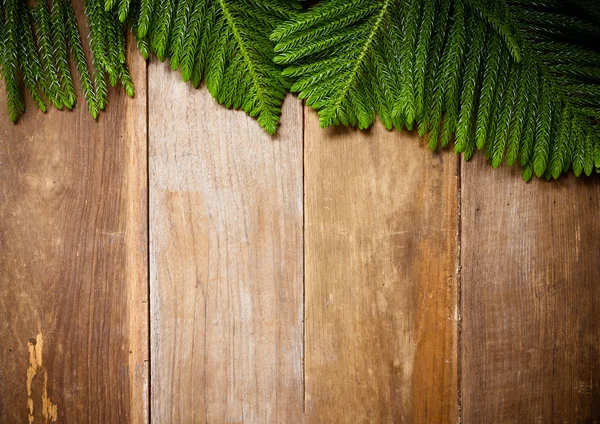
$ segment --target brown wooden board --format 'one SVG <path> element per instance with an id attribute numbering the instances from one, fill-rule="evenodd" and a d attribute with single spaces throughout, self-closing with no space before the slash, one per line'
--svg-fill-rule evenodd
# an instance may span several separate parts
<path id="1" fill-rule="evenodd" d="M 4 101 L 0 106 L 0 423 L 48 422 L 73 423 L 95 422 L 104 423 L 147 422 L 148 390 L 147 360 L 148 348 L 147 289 L 146 64 L 136 52 L 130 55 L 130 66 L 137 92 L 137 99 L 127 99 L 121 88 L 111 91 L 109 108 L 94 122 L 88 113 L 82 95 L 74 112 L 61 112 L 51 109 L 45 116 L 27 99 L 27 112 L 17 125 L 10 124 Z"/>
<path id="2" fill-rule="evenodd" d="M 305 372 L 307 421 L 313 423 L 388 423 L 415 422 L 456 423 L 458 418 L 457 373 L 457 280 L 458 192 L 457 157 L 447 154 L 433 154 L 424 147 L 421 139 L 408 133 L 388 132 L 379 123 L 372 130 L 361 132 L 345 129 L 320 129 L 316 113 L 307 111 L 305 130 L 305 215 L 306 365 Z"/>
<path id="3" fill-rule="evenodd" d="M 297 423 L 301 419 L 303 398 L 302 365 L 303 238 L 302 233 L 302 109 L 299 101 L 290 97 L 285 102 L 281 127 L 274 138 L 267 135 L 254 120 L 241 112 L 232 112 L 216 104 L 205 89 L 195 90 L 165 64 L 154 63 L 149 68 L 150 228 L 151 277 L 152 393 L 151 407 L 153 422 L 168 423 Z"/>
<path id="4" fill-rule="evenodd" d="M 537 180 L 525 185 L 517 173 L 509 169 L 492 170 L 480 158 L 462 167 L 462 353 L 463 423 L 600 423 L 600 200 L 600 181 L 597 177 L 576 179 L 572 175 L 551 183 Z"/>
<path id="5" fill-rule="evenodd" d="M 28 112 L 16 126 L 9 123 L 4 102 L 0 106 L 0 423 L 40 422 L 163 423 L 469 423 L 600 423 L 600 178 L 565 178 L 552 183 L 537 180 L 526 185 L 514 169 L 492 170 L 479 155 L 466 165 L 450 152 L 430 153 L 415 134 L 385 131 L 380 124 L 369 130 L 321 129 L 316 115 L 291 96 L 285 101 L 282 125 L 276 137 L 269 137 L 250 116 L 221 108 L 205 89 L 195 91 L 164 63 L 146 64 L 131 46 L 130 62 L 137 93 L 134 101 L 113 89 L 108 110 L 94 123 L 82 103 L 72 112 L 38 112 L 28 98 Z"/>

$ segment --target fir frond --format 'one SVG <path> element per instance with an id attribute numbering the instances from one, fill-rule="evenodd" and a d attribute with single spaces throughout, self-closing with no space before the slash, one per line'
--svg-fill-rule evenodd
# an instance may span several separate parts
<path id="1" fill-rule="evenodd" d="M 76 94 L 68 60 L 68 52 L 66 30 L 65 24 L 66 16 L 62 1 L 57 0 L 52 1 L 51 13 L 52 35 L 52 40 L 54 48 L 54 53 L 58 75 L 61 87 L 61 94 L 62 102 L 69 110 L 74 106 L 76 99 Z"/>
<path id="2" fill-rule="evenodd" d="M 551 133 L 551 129 L 555 104 L 552 98 L 549 88 L 549 81 L 542 77 L 541 92 L 541 101 L 538 112 L 538 119 L 536 127 L 533 162 L 533 168 L 536 175 L 540 177 L 545 173 L 548 162 L 549 149 Z"/>
<path id="3" fill-rule="evenodd" d="M 18 53 L 19 49 L 18 44 L 19 4 L 19 0 L 6 0 L 4 3 L 3 15 L 4 21 L 4 28 L 0 28 L 4 36 L 4 40 L 1 51 L 2 53 L 2 65 L 1 69 L 7 95 L 7 106 L 10 118 L 12 122 L 16 122 L 19 117 L 24 111 L 25 107 L 19 91 L 19 87 L 17 74 L 18 64 Z"/>
<path id="4" fill-rule="evenodd" d="M 25 86 L 41 109 L 45 109 L 42 93 L 58 108 L 72 108 L 76 99 L 75 85 L 69 62 L 69 49 L 91 115 L 95 118 L 108 102 L 108 84 L 115 85 L 120 82 L 129 96 L 133 96 L 135 90 L 127 62 L 125 40 L 125 21 L 142 55 L 147 58 L 152 51 L 160 60 L 169 59 L 174 69 L 181 68 L 183 78 L 198 87 L 204 79 L 208 89 L 218 101 L 228 107 L 242 109 L 252 116 L 270 133 L 274 133 L 278 125 L 282 101 L 290 85 L 280 66 L 273 61 L 275 43 L 268 38 L 276 27 L 294 16 L 299 16 L 300 4 L 298 0 L 83 0 L 91 60 L 91 73 L 71 0 L 37 0 L 33 12 L 36 34 L 34 38 L 27 8 L 22 0 L 5 0 L 1 2 L 0 66 L 7 91 L 11 119 L 16 120 L 24 109 L 19 90 L 19 72 Z"/>
<path id="5" fill-rule="evenodd" d="M 185 35 L 190 18 L 194 2 L 191 0 L 179 0 L 169 42 L 170 63 L 173 70 L 179 69 Z"/>
<path id="6" fill-rule="evenodd" d="M 150 45 L 152 50 L 161 62 L 165 59 L 168 47 L 169 37 L 174 11 L 176 10 L 177 4 L 175 0 L 160 0 L 157 5 L 154 11 L 153 28 L 150 33 Z"/>
<path id="7" fill-rule="evenodd" d="M 541 78 L 537 72 L 532 75 L 532 82 L 530 94 L 531 97 L 528 106 L 528 113 L 529 117 L 525 125 L 519 159 L 522 168 L 528 168 L 532 171 L 531 163 L 535 138 L 536 124 L 538 120 L 539 106 L 541 95 L 541 91 L 542 87 L 541 82 Z"/>
<path id="8" fill-rule="evenodd" d="M 554 146 L 550 159 L 550 168 L 553 178 L 556 179 L 563 173 L 563 169 L 569 161 L 569 138 L 571 134 L 571 126 L 572 118 L 569 106 L 567 106 L 562 108 L 558 122 L 558 129 L 556 133 L 556 138 L 553 146 Z"/>
<path id="9" fill-rule="evenodd" d="M 487 33 L 487 26 L 483 25 L 477 25 L 475 17 L 471 15 L 468 19 L 473 27 L 472 37 L 466 59 L 465 72 L 463 77 L 464 81 L 464 85 L 461 95 L 461 105 L 455 137 L 455 153 L 464 153 L 465 158 L 468 159 L 472 156 L 475 150 L 475 146 L 474 137 L 475 133 L 474 120 L 477 105 L 475 95 L 477 89 L 481 65 L 484 45 Z"/>
<path id="10" fill-rule="evenodd" d="M 483 0 L 466 0 L 469 5 L 472 9 L 474 13 L 488 23 L 502 38 L 509 49 L 514 60 L 520 62 L 522 56 L 521 51 L 521 41 L 515 28 L 511 20 L 508 16 L 509 11 L 505 3 L 501 1 L 497 2 L 487 2 Z"/>
<path id="11" fill-rule="evenodd" d="M 120 80 L 123 87 L 126 93 L 130 97 L 134 97 L 135 93 L 135 89 L 128 65 L 124 63 L 121 68 L 120 75 Z"/>
<path id="12" fill-rule="evenodd" d="M 257 118 L 258 122 L 268 133 L 274 133 L 278 127 L 281 104 L 289 85 L 281 71 L 281 67 L 272 61 L 274 43 L 268 39 L 274 28 L 296 13 L 297 2 L 286 0 L 200 0 L 193 2 L 181 0 L 170 32 L 168 24 L 161 39 L 167 45 L 171 56 L 171 66 L 175 69 L 181 67 L 182 78 L 197 87 L 204 78 L 207 87 L 215 99 L 227 107 L 238 108 Z M 159 45 L 157 40 L 151 46 L 153 50 Z"/>
<path id="13" fill-rule="evenodd" d="M 89 33 L 89 43 L 92 56 L 92 64 L 94 80 L 96 104 L 98 110 L 104 110 L 108 102 L 108 90 L 107 77 L 115 81 L 119 76 L 116 69 L 114 69 L 107 47 L 107 42 L 110 36 L 110 29 L 105 16 L 106 12 L 103 6 L 102 0 L 85 0 L 84 3 Z"/>
<path id="14" fill-rule="evenodd" d="M 324 0 L 301 16 L 279 26 L 270 37 L 277 42 L 275 62 L 288 66 L 282 73 L 293 79 L 292 90 L 319 112 L 322 126 L 343 124 L 367 128 L 379 116 L 386 128 L 406 126 L 410 129 L 415 119 L 421 136 L 428 133 L 428 147 L 446 146 L 454 133 L 456 152 L 470 158 L 476 149 L 483 149 L 494 168 L 504 161 L 511 166 L 519 159 L 525 180 L 534 175 L 556 178 L 573 167 L 577 174 L 591 172 L 595 165 L 600 113 L 600 28 L 596 12 L 600 8 L 585 0 L 570 0 L 571 6 L 557 0 L 380 0 L 375 2 L 359 0 Z"/>
<path id="15" fill-rule="evenodd" d="M 477 148 L 482 149 L 485 145 L 487 137 L 487 133 L 492 114 L 493 99 L 497 88 L 498 75 L 501 69 L 502 49 L 500 38 L 491 36 L 489 41 L 488 48 L 487 57 L 479 102 L 478 113 L 476 121 L 476 144 Z"/>
<path id="16" fill-rule="evenodd" d="M 121 23 L 125 23 L 129 14 L 131 4 L 131 0 L 119 0 L 118 7 L 118 14 L 119 20 Z M 108 0 L 106 1 L 110 1 L 112 0 Z"/>
<path id="17" fill-rule="evenodd" d="M 20 46 L 19 53 L 19 61 L 22 66 L 22 71 L 24 84 L 38 107 L 42 112 L 46 112 L 46 105 L 41 92 L 39 85 L 42 81 L 43 76 L 35 42 L 31 23 L 32 19 L 29 9 L 21 2 L 19 9 L 20 23 L 20 32 L 23 36 L 23 41 Z"/>
<path id="18" fill-rule="evenodd" d="M 434 120 L 438 123 L 437 127 L 432 123 L 433 119 L 433 114 L 437 112 L 442 101 L 444 89 L 437 81 L 442 78 L 443 66 L 442 66 L 444 47 L 450 25 L 450 10 L 453 2 L 449 0 L 442 0 L 438 5 L 438 10 L 435 23 L 436 29 L 434 37 L 431 44 L 426 71 L 426 81 L 423 101 L 426 108 L 426 112 L 419 123 L 418 132 L 420 136 L 424 136 L 430 127 L 435 133 L 430 134 L 429 147 L 432 148 L 437 145 L 437 136 L 439 129 L 439 118 Z"/>
<path id="19" fill-rule="evenodd" d="M 390 46 L 400 49 L 396 40 L 401 38 L 398 34 L 398 19 L 394 19 L 391 11 L 395 8 L 401 9 L 402 5 L 393 0 L 384 0 L 376 3 L 359 0 L 333 0 L 317 6 L 306 14 L 304 18 L 290 25 L 285 24 L 273 33 L 272 38 L 279 41 L 275 48 L 278 54 L 274 59 L 276 63 L 286 64 L 299 63 L 329 63 L 335 58 L 336 70 L 319 69 L 315 72 L 300 75 L 292 90 L 300 92 L 300 97 L 306 99 L 307 104 L 318 106 L 322 126 L 342 124 L 365 128 L 371 125 L 374 119 L 374 113 L 369 112 L 381 109 L 373 101 L 374 97 L 368 96 L 369 88 L 390 84 L 396 87 L 401 87 L 401 72 L 390 74 L 375 74 L 368 71 L 382 65 L 374 61 L 377 55 L 387 58 L 388 54 L 370 53 L 378 47 Z M 353 23 L 343 28 L 329 24 L 331 20 Z M 289 41 L 303 36 L 306 42 L 294 43 Z M 298 73 L 300 68 L 294 67 L 294 72 Z"/>
<path id="20" fill-rule="evenodd" d="M 484 148 L 485 158 L 493 164 L 494 148 L 496 146 L 495 139 L 500 122 L 502 106 L 506 95 L 505 89 L 508 85 L 511 78 L 511 70 L 512 66 L 510 53 L 507 49 L 503 49 L 501 61 L 505 63 L 505 66 L 500 67 L 497 79 L 497 85 L 493 91 L 493 95 L 488 119 L 486 136 L 483 147 Z M 503 152 L 499 154 L 501 162 Z"/>
<path id="21" fill-rule="evenodd" d="M 214 22 L 215 10 L 215 2 L 210 8 L 208 0 L 197 0 L 190 15 L 189 24 L 184 30 L 182 49 L 180 55 L 181 59 L 182 77 L 185 82 L 190 80 L 197 54 L 204 55 L 202 51 L 198 52 L 198 46 L 202 40 L 202 25 L 204 19 L 205 28 L 210 28 L 210 23 Z"/>
<path id="22" fill-rule="evenodd" d="M 205 72 L 208 76 L 209 69 L 207 63 L 209 52 L 209 48 L 213 45 L 211 34 L 218 34 L 219 28 L 224 29 L 224 20 L 223 26 L 219 26 L 216 21 L 215 4 L 209 10 L 207 19 L 204 22 L 203 28 L 198 28 L 198 42 L 192 54 L 184 56 L 182 71 L 183 80 L 187 78 L 191 80 L 193 86 L 197 88 L 200 84 Z M 239 62 L 234 65 L 231 69 L 236 69 L 235 66 L 239 66 Z M 222 64 L 222 61 L 217 62 Z M 239 61 L 239 56 L 237 59 Z"/>
<path id="23" fill-rule="evenodd" d="M 104 66 L 108 74 L 110 85 L 114 87 L 119 80 L 121 72 L 121 67 L 125 59 L 125 55 L 123 37 L 123 32 L 118 33 L 122 26 L 117 19 L 111 19 L 110 12 L 100 11 L 103 15 L 107 15 L 104 20 L 104 24 L 106 28 L 107 40 L 107 49 L 106 56 L 110 64 Z"/>
<path id="24" fill-rule="evenodd" d="M 403 34 L 400 64 L 401 68 L 402 82 L 399 101 L 397 101 L 397 105 L 401 105 L 401 108 L 396 108 L 392 115 L 402 114 L 405 119 L 405 123 L 407 128 L 411 129 L 417 114 L 416 98 L 414 88 L 416 76 L 416 55 L 415 51 L 417 46 L 418 22 L 416 18 L 420 12 L 421 4 L 421 0 L 404 0 L 403 9 L 407 12 L 403 22 Z M 414 16 L 416 19 L 409 19 L 408 16 Z M 426 18 L 431 18 L 427 15 Z"/>
<path id="25" fill-rule="evenodd" d="M 130 29 L 136 45 L 140 53 L 144 59 L 148 59 L 149 57 L 150 50 L 147 39 L 139 36 L 139 24 L 140 22 L 139 17 L 141 4 L 141 0 L 125 0 L 129 2 L 128 7 L 130 8 L 129 13 L 126 18 L 126 20 Z M 119 16 L 120 21 L 122 16 Z"/>
<path id="26" fill-rule="evenodd" d="M 66 21 L 66 29 L 69 47 L 74 61 L 75 67 L 78 73 L 83 93 L 88 107 L 88 111 L 95 120 L 99 111 L 92 81 L 88 67 L 86 56 L 82 43 L 75 14 L 70 0 L 54 0 L 61 2 L 65 13 Z"/>
<path id="27" fill-rule="evenodd" d="M 43 72 L 45 79 L 42 85 L 45 95 L 54 105 L 58 109 L 62 109 L 63 105 L 63 99 L 61 95 L 61 89 L 54 54 L 54 48 L 52 38 L 51 18 L 48 6 L 45 0 L 37 0 L 33 10 L 40 58 Z"/>
<path id="28" fill-rule="evenodd" d="M 497 111 L 497 124 L 493 135 L 492 160 L 492 166 L 496 168 L 501 164 L 504 158 L 504 154 L 508 144 L 510 127 L 512 122 L 513 112 L 517 90 L 520 84 L 522 78 L 521 69 L 511 60 L 509 64 L 509 70 L 507 74 L 505 89 L 499 99 L 499 108 Z"/>
<path id="29" fill-rule="evenodd" d="M 281 0 L 260 1 L 256 0 L 237 1 L 227 0 L 218 0 L 215 28 L 222 19 L 226 31 L 217 36 L 234 48 L 221 50 L 229 53 L 228 62 L 234 64 L 237 59 L 239 66 L 225 64 L 224 79 L 208 71 L 206 75 L 206 84 L 212 95 L 220 102 L 224 102 L 229 90 L 235 100 L 232 104 L 237 105 L 247 113 L 256 117 L 265 130 L 271 134 L 275 132 L 279 122 L 280 106 L 289 84 L 281 74 L 281 69 L 273 63 L 273 45 L 268 36 L 283 19 L 292 17 L 295 12 L 294 3 Z M 206 54 L 206 69 L 211 69 L 213 63 L 217 63 L 221 69 L 223 58 Z M 234 87 L 228 87 L 229 82 L 238 82 Z M 231 78 L 226 72 L 231 65 Z M 202 48 L 207 49 L 209 44 L 207 42 Z M 213 42 L 219 42 L 217 37 Z"/>
<path id="30" fill-rule="evenodd" d="M 446 146 L 458 120 L 458 111 L 447 109 L 458 105 L 458 99 L 459 69 L 461 64 L 465 38 L 464 17 L 464 4 L 460 0 L 454 3 L 455 11 L 449 24 L 446 46 L 440 59 L 440 68 L 436 75 L 440 77 L 440 82 L 434 88 L 429 109 L 430 113 L 426 115 L 426 123 L 430 129 L 428 145 L 430 149 L 435 150 L 439 144 Z"/>
<path id="31" fill-rule="evenodd" d="M 573 169 L 576 176 L 580 176 L 584 169 L 588 170 L 587 161 L 588 157 L 592 159 L 592 155 L 586 155 L 586 150 L 590 149 L 586 145 L 587 140 L 584 135 L 581 124 L 577 119 L 572 122 L 572 129 L 571 136 L 574 143 L 573 162 Z M 590 174 L 592 170 L 592 166 L 589 166 Z M 593 164 L 593 160 L 589 160 L 591 165 Z"/>
<path id="32" fill-rule="evenodd" d="M 125 22 L 145 59 L 151 52 L 182 72 L 182 78 L 197 87 L 204 80 L 213 97 L 226 107 L 243 109 L 272 134 L 277 129 L 282 99 L 289 88 L 319 112 L 322 126 L 344 124 L 367 129 L 378 116 L 387 129 L 418 126 L 419 134 L 428 136 L 428 147 L 446 146 L 454 136 L 454 150 L 468 159 L 481 148 L 493 167 L 520 162 L 523 177 L 557 178 L 572 168 L 576 175 L 589 174 L 600 169 L 600 6 L 592 0 L 323 0 L 305 13 L 298 12 L 299 0 L 84 0 L 93 74 L 89 70 L 71 0 L 53 0 L 50 11 L 46 0 L 37 0 L 33 9 L 34 37 L 29 9 L 19 0 L 5 0 L 0 3 L 0 68 L 7 94 L 10 116 L 14 121 L 23 111 L 18 75 L 40 109 L 46 109 L 42 94 L 58 108 L 74 106 L 76 94 L 69 64 L 69 47 L 90 113 L 95 117 L 108 103 L 108 85 L 122 84 L 127 94 L 133 97 L 134 87 L 127 63 L 125 40 Z"/>
<path id="33" fill-rule="evenodd" d="M 425 82 L 430 41 L 431 39 L 435 21 L 436 6 L 435 2 L 425 1 L 422 8 L 422 20 L 417 40 L 417 44 L 414 65 L 414 74 L 413 78 L 414 82 L 415 98 L 415 115 L 417 119 L 423 115 L 425 90 Z"/>
<path id="34" fill-rule="evenodd" d="M 444 109 L 445 113 L 444 117 L 441 140 L 441 146 L 446 147 L 452 134 L 455 132 L 459 117 L 459 105 L 462 80 L 462 70 L 464 55 L 466 48 L 466 30 L 474 31 L 476 24 L 473 19 L 467 27 L 465 19 L 465 12 L 462 0 L 455 2 L 454 6 L 453 21 L 452 28 L 449 37 L 446 58 L 444 65 L 445 90 L 444 101 Z"/>
<path id="35" fill-rule="evenodd" d="M 514 108 L 508 136 L 508 141 L 506 157 L 506 162 L 508 166 L 512 166 L 516 161 L 520 151 L 525 125 L 527 121 L 527 115 L 529 111 L 530 94 L 532 89 L 532 82 L 535 78 L 535 74 L 532 73 L 532 67 L 527 63 L 522 63 L 519 65 L 515 65 L 517 72 L 519 72 L 519 81 L 514 99 Z"/>
<path id="36" fill-rule="evenodd" d="M 153 10 L 156 0 L 141 0 L 140 10 L 138 20 L 138 26 L 137 33 L 140 38 L 145 38 L 147 34 L 150 27 Z"/>
<path id="37" fill-rule="evenodd" d="M 117 58 L 117 63 L 122 67 L 127 62 L 126 43 L 126 33 L 124 25 L 114 19 L 113 20 L 114 24 L 114 28 L 116 43 L 116 49 L 115 47 Z"/>

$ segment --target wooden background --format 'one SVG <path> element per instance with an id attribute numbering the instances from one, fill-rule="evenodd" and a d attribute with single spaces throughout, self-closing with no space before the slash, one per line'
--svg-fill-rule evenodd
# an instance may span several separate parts
<path id="1" fill-rule="evenodd" d="M 134 101 L 115 91 L 107 111 L 94 123 L 81 105 L 73 112 L 36 112 L 31 104 L 19 125 L 10 124 L 4 107 L 0 107 L 0 423 L 492 423 L 599 423 L 600 415 L 600 178 L 564 178 L 558 181 L 523 183 L 516 169 L 493 170 L 479 157 L 466 164 L 451 152 L 431 153 L 416 135 L 385 131 L 380 125 L 363 132 L 341 129 L 320 130 L 317 116 L 291 96 L 286 99 L 279 135 L 269 138 L 250 117 L 218 107 L 205 90 L 194 90 L 160 62 L 147 64 L 134 53 L 130 62 L 137 91 Z"/>

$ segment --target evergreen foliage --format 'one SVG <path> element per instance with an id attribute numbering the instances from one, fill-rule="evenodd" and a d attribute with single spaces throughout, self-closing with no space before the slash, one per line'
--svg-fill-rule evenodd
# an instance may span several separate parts
<path id="1" fill-rule="evenodd" d="M 90 54 L 87 58 L 72 0 L 36 0 L 30 5 L 23 0 L 0 0 L 0 75 L 3 79 L 10 119 L 16 121 L 25 109 L 21 94 L 21 83 L 43 113 L 49 103 L 58 109 L 74 107 L 78 85 L 94 119 L 108 104 L 108 85 L 121 85 L 129 97 L 135 95 L 126 55 L 126 29 L 143 57 L 157 55 L 197 88 L 203 80 L 214 98 L 228 108 L 242 109 L 255 118 L 270 134 L 277 130 L 283 96 L 290 89 L 319 112 L 322 126 L 349 125 L 364 129 L 379 118 L 387 129 L 417 129 L 432 150 L 452 144 L 467 159 L 481 149 L 493 167 L 519 162 L 526 181 L 534 175 L 555 179 L 572 168 L 576 175 L 600 172 L 600 4 L 592 0 L 324 0 L 302 13 L 300 0 L 83 0 Z M 70 60 L 78 78 L 71 74 Z"/>
<path id="2" fill-rule="evenodd" d="M 298 13 L 299 3 L 294 0 L 157 0 L 150 5 L 144 5 L 150 0 L 142 0 L 139 18 L 138 37 L 147 37 L 150 50 L 161 60 L 168 59 L 173 70 L 180 69 L 183 80 L 190 81 L 196 87 L 204 80 L 209 91 L 218 102 L 229 108 L 241 109 L 257 119 L 266 131 L 272 134 L 276 132 L 279 122 L 281 104 L 289 86 L 287 79 L 282 75 L 280 66 L 273 62 L 274 51 L 269 36 L 276 26 L 292 18 Z"/>
<path id="3" fill-rule="evenodd" d="M 546 1 L 519 0 L 507 1 L 473 0 L 325 0 L 301 16 L 278 27 L 271 37 L 276 43 L 274 62 L 287 66 L 282 74 L 294 79 L 292 90 L 319 112 L 322 126 L 349 125 L 367 129 L 378 116 L 388 129 L 405 127 L 410 130 L 417 121 L 420 135 L 427 135 L 429 148 L 448 145 L 454 133 L 454 150 L 469 159 L 476 149 L 483 149 L 492 166 L 497 167 L 504 161 L 511 166 L 519 159 L 525 180 L 534 175 L 557 178 L 572 167 L 576 175 L 600 169 L 594 159 L 600 145 L 600 64 L 598 47 L 600 40 L 600 6 L 592 0 Z"/>
<path id="4" fill-rule="evenodd" d="M 133 97 L 134 89 L 126 58 L 126 26 L 131 29 L 134 41 L 145 59 L 153 52 L 159 60 L 169 60 L 173 70 L 180 69 L 183 79 L 197 87 L 204 79 L 211 94 L 221 103 L 230 108 L 240 108 L 255 118 L 271 135 L 277 131 L 282 100 L 291 85 L 271 58 L 275 55 L 269 36 L 277 26 L 297 15 L 301 5 L 299 0 L 83 0 L 91 55 L 92 74 L 90 71 L 71 0 L 37 0 L 31 11 L 22 0 L 0 0 L 1 66 L 11 120 L 16 121 L 24 109 L 19 87 L 19 70 L 24 84 L 42 111 L 46 110 L 44 96 L 58 109 L 74 107 L 76 99 L 75 83 L 69 67 L 69 52 L 74 63 L 89 111 L 95 119 L 108 103 L 108 85 L 121 84 L 128 95 Z M 16 34 L 25 34 L 24 41 Z"/>

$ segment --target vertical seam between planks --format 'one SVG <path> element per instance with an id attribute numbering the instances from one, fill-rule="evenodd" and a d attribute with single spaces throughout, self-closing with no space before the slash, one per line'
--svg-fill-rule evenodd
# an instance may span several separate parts
<path id="1" fill-rule="evenodd" d="M 303 420 L 306 421 L 306 227 L 307 229 L 306 220 L 306 190 L 305 169 L 306 143 L 305 139 L 306 129 L 306 109 L 304 99 L 302 102 L 302 193 L 303 197 L 302 208 L 302 285 L 302 369 L 302 384 Z"/>
<path id="2" fill-rule="evenodd" d="M 458 318 L 457 325 L 457 398 L 458 416 L 457 418 L 458 424 L 462 424 L 462 314 L 463 310 L 462 305 L 462 168 L 462 159 L 460 155 L 457 155 L 458 166 L 457 167 L 457 256 L 457 300 Z"/>
<path id="3" fill-rule="evenodd" d="M 147 221 L 147 290 L 147 327 L 148 331 L 147 350 L 148 370 L 147 368 L 148 388 L 147 400 L 148 404 L 148 423 L 152 423 L 152 381 L 151 352 L 152 346 L 151 342 L 152 336 L 151 309 L 151 254 L 150 239 L 151 235 L 150 226 L 150 193 L 151 189 L 150 180 L 150 141 L 149 110 L 150 106 L 149 99 L 149 93 L 150 89 L 149 82 L 149 60 L 145 60 L 146 108 L 146 175 L 147 191 L 146 195 Z"/>

